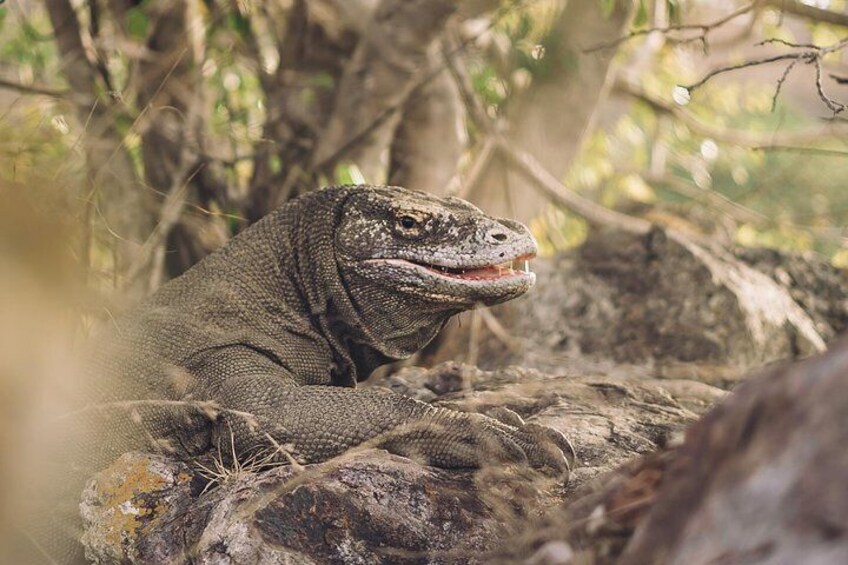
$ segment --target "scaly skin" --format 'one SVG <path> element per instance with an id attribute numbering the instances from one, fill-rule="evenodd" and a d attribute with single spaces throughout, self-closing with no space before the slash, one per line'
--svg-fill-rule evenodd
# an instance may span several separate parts
<path id="1" fill-rule="evenodd" d="M 100 443 L 81 468 L 96 470 L 124 451 L 156 448 L 186 457 L 201 454 L 232 434 L 237 452 L 243 454 L 283 444 L 302 462 L 320 462 L 368 440 L 390 451 L 442 467 L 476 467 L 495 461 L 525 462 L 548 473 L 567 474 L 573 453 L 564 436 L 548 428 L 524 424 L 514 415 L 499 419 L 438 408 L 384 390 L 354 387 L 381 364 L 410 356 L 428 343 L 451 316 L 480 304 L 491 305 L 513 299 L 530 289 L 536 279 L 531 272 L 472 270 L 534 255 L 537 247 L 526 227 L 513 221 L 490 218 L 463 200 L 435 196 L 394 187 L 332 187 L 303 196 L 268 215 L 180 277 L 167 284 L 122 321 L 98 348 L 95 379 L 82 400 L 98 407 L 93 427 Z"/>

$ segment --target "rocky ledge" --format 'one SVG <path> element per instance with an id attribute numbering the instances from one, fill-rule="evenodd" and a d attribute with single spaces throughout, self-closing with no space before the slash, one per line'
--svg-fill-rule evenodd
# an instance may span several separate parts
<path id="1" fill-rule="evenodd" d="M 701 383 L 683 380 L 610 378 L 591 374 L 558 375 L 516 368 L 488 372 L 450 362 L 430 370 L 408 369 L 370 386 L 387 386 L 399 392 L 457 409 L 485 412 L 499 406 L 511 409 L 527 420 L 558 428 L 575 443 L 579 462 L 567 486 L 522 468 L 486 468 L 475 472 L 441 470 L 378 450 L 354 451 L 322 464 L 299 467 L 283 466 L 267 470 L 219 469 L 212 475 L 197 464 L 146 454 L 127 454 L 91 480 L 80 504 L 86 528 L 84 540 L 88 557 L 98 563 L 353 563 L 425 563 L 488 562 L 494 557 L 503 540 L 527 523 L 564 503 L 580 486 L 637 455 L 653 452 L 677 436 L 725 392 Z"/>

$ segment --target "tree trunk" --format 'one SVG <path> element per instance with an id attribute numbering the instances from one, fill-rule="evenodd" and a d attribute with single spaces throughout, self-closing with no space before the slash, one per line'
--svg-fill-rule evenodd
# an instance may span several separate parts
<path id="1" fill-rule="evenodd" d="M 447 193 L 455 181 L 459 163 L 467 144 L 464 107 L 455 83 L 446 69 L 436 70 L 443 62 L 436 44 L 432 46 L 428 73 L 437 73 L 434 78 L 416 89 L 410 96 L 403 108 L 402 120 L 395 134 L 391 149 L 389 177 L 388 183 L 442 195 Z"/>
<path id="2" fill-rule="evenodd" d="M 565 174 L 579 151 L 583 140 L 593 125 L 596 109 L 607 94 L 615 48 L 588 52 L 583 51 L 601 40 L 615 38 L 624 33 L 635 8 L 632 0 L 616 0 L 610 15 L 604 15 L 601 1 L 569 1 L 553 25 L 552 39 L 532 83 L 507 114 L 507 136 L 513 145 L 535 156 L 551 175 L 560 178 Z M 534 188 L 531 182 L 510 169 L 510 165 L 502 159 L 493 159 L 488 169 L 468 196 L 488 212 L 526 222 L 540 211 L 546 200 Z"/>
<path id="3" fill-rule="evenodd" d="M 352 58 L 347 65 L 336 93 L 335 106 L 313 155 L 312 164 L 317 169 L 329 167 L 342 159 L 355 161 L 368 183 L 384 182 L 386 175 L 388 150 L 404 103 L 426 72 L 431 45 L 442 30 L 448 18 L 456 8 L 455 3 L 444 0 L 420 0 L 414 1 L 382 0 L 360 39 Z"/>

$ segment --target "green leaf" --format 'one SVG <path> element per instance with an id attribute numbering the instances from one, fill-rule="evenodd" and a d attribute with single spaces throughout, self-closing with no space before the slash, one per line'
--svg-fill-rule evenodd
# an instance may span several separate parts
<path id="1" fill-rule="evenodd" d="M 127 14 L 127 31 L 130 36 L 139 39 L 145 39 L 147 36 L 148 24 L 149 22 L 148 17 L 141 7 L 136 7 L 129 10 Z"/>
<path id="2" fill-rule="evenodd" d="M 346 162 L 338 164 L 334 170 L 335 184 L 349 185 L 351 184 L 355 185 L 364 184 L 366 180 L 358 167 L 355 163 Z"/>

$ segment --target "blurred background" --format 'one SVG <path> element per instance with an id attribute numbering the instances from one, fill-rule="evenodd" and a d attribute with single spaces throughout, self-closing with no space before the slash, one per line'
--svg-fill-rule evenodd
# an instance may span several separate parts
<path id="1" fill-rule="evenodd" d="M 547 256 L 580 246 L 595 227 L 642 233 L 655 224 L 720 243 L 810 253 L 835 271 L 848 267 L 848 128 L 843 111 L 848 103 L 848 11 L 841 0 L 503 0 L 44 0 L 0 1 L 0 211 L 0 485 L 12 485 L 25 467 L 8 462 L 32 443 L 26 422 L 49 410 L 62 387 L 72 386 L 74 352 L 90 333 L 219 246 L 250 223 L 295 196 L 330 183 L 389 183 L 470 199 L 489 212 L 528 222 Z M 10 504 L 1 504 L 4 523 L 14 520 Z"/>
<path id="2" fill-rule="evenodd" d="M 843 53 L 846 16 L 842 2 L 664 0 L 400 2 L 371 0 L 339 1 L 16 1 L 0 4 L 0 144 L 4 210 L 28 225 L 27 214 L 41 214 L 63 243 L 43 250 L 15 245 L 10 252 L 55 269 L 58 254 L 75 280 L 104 300 L 142 296 L 179 273 L 255 219 L 302 192 L 333 183 L 390 183 L 467 197 L 493 212 L 531 222 L 547 253 L 581 244 L 590 224 L 626 224 L 629 215 L 742 244 L 815 251 L 839 267 L 848 264 L 845 230 L 848 196 L 842 188 L 846 172 L 843 107 L 848 76 Z"/>

